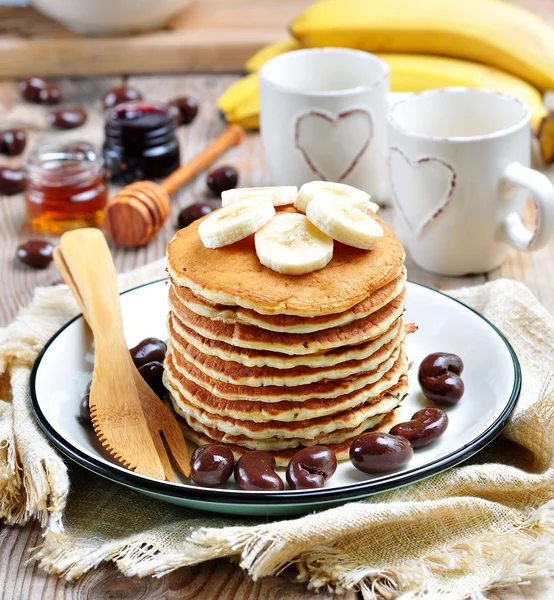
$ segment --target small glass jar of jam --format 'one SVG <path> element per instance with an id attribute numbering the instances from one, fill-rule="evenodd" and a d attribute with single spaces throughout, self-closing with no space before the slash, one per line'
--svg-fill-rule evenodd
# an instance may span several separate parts
<path id="1" fill-rule="evenodd" d="M 66 230 L 88 226 L 101 226 L 103 211 L 108 199 L 108 188 L 105 178 L 103 158 L 90 143 L 81 141 L 71 141 L 57 144 L 49 143 L 37 147 L 28 155 L 25 164 L 27 179 L 25 194 L 25 200 L 29 225 L 33 230 L 48 233 L 59 234 Z"/>
<path id="2" fill-rule="evenodd" d="M 106 115 L 105 130 L 105 139 L 103 153 L 110 180 L 120 184 L 126 184 L 136 181 L 148 179 L 153 180 L 166 177 L 180 165 L 179 143 L 176 135 L 178 111 L 177 107 L 158 103 L 146 103 L 138 101 L 121 104 L 109 110 Z"/>

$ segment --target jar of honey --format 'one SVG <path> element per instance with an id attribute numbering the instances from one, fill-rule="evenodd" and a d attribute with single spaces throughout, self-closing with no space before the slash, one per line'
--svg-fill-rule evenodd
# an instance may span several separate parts
<path id="1" fill-rule="evenodd" d="M 174 171 L 180 164 L 179 143 L 176 134 L 177 127 L 178 109 L 174 106 L 157 103 L 147 103 L 138 101 L 121 104 L 109 110 L 106 115 L 105 130 L 105 140 L 103 151 L 106 166 L 110 180 L 120 184 L 126 184 L 144 179 L 152 180 L 164 178 Z"/>
<path id="2" fill-rule="evenodd" d="M 37 147 L 28 155 L 25 164 L 27 179 L 25 194 L 25 200 L 29 225 L 33 230 L 47 233 L 58 234 L 70 229 L 91 226 L 101 226 L 103 211 L 108 199 L 108 187 L 105 179 L 104 162 L 102 157 L 90 143 L 79 141 L 71 141 L 58 144 L 45 144 Z"/>

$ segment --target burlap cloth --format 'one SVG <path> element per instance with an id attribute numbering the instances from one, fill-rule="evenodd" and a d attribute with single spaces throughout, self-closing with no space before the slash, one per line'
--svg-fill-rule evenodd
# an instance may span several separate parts
<path id="1" fill-rule="evenodd" d="M 48 444 L 29 411 L 28 382 L 32 362 L 49 337 L 78 310 L 65 286 L 37 289 L 32 305 L 22 310 L 16 322 L 0 332 L 0 516 L 10 524 L 22 524 L 31 519 L 39 519 L 44 527 L 44 542 L 34 555 L 44 569 L 73 580 L 103 561 L 113 561 L 125 575 L 163 575 L 179 567 L 222 556 L 232 557 L 255 578 L 276 573 L 294 563 L 298 569 L 298 578 L 315 588 L 326 586 L 362 590 L 365 598 L 480 598 L 484 590 L 554 573 L 554 394 L 549 387 L 549 372 L 554 362 L 554 320 L 525 286 L 503 279 L 483 286 L 459 290 L 452 294 L 493 321 L 511 342 L 522 364 L 523 390 L 515 415 L 501 437 L 464 465 L 414 485 L 309 516 L 269 522 L 250 518 L 224 517 L 185 509 L 153 500 L 66 464 Z M 119 278 L 123 289 L 163 275 L 163 264 L 159 262 Z"/>

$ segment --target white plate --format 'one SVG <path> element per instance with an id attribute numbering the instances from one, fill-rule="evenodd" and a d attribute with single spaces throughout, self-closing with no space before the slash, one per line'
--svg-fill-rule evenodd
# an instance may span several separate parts
<path id="1" fill-rule="evenodd" d="M 406 467 L 385 475 L 371 476 L 356 470 L 348 461 L 341 464 L 325 488 L 313 490 L 286 490 L 279 492 L 249 492 L 238 489 L 232 481 L 220 488 L 202 488 L 183 478 L 174 483 L 156 480 L 136 474 L 119 465 L 101 446 L 92 429 L 83 426 L 78 418 L 79 402 L 91 377 L 94 357 L 91 334 L 82 317 L 76 317 L 53 336 L 37 359 L 31 377 L 30 393 L 33 410 L 40 425 L 56 447 L 77 463 L 103 477 L 163 500 L 209 511 L 244 514 L 290 514 L 313 511 L 408 484 L 449 468 L 469 458 L 499 434 L 514 409 L 521 388 L 521 374 L 517 357 L 501 333 L 484 318 L 466 306 L 441 293 L 414 283 L 408 283 L 405 322 L 415 322 L 420 330 L 408 337 L 407 354 L 413 364 L 410 374 L 410 392 L 401 409 L 407 419 L 417 410 L 430 404 L 418 390 L 417 367 L 427 354 L 440 351 L 456 353 L 464 360 L 465 394 L 458 405 L 448 408 L 449 426 L 443 436 L 430 446 L 415 451 L 413 459 Z M 144 285 L 121 295 L 125 334 L 129 347 L 150 336 L 166 339 L 167 285 L 166 280 Z"/>

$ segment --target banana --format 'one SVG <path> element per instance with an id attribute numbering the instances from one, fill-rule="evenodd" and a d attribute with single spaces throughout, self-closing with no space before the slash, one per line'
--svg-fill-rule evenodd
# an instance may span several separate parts
<path id="1" fill-rule="evenodd" d="M 332 196 L 341 201 L 346 202 L 365 212 L 369 209 L 376 213 L 379 208 L 378 205 L 370 201 L 370 195 L 354 187 L 345 184 L 323 181 L 313 181 L 302 185 L 294 203 L 294 206 L 299 212 L 306 213 L 307 207 L 315 196 L 323 192 L 327 195 Z"/>
<path id="2" fill-rule="evenodd" d="M 301 44 L 294 38 L 288 38 L 264 47 L 254 54 L 246 63 L 245 67 L 250 72 L 256 72 L 265 62 L 274 57 L 289 51 L 297 50 L 302 48 Z"/>
<path id="3" fill-rule="evenodd" d="M 347 245 L 368 250 L 372 248 L 377 239 L 383 236 L 383 229 L 374 219 L 365 212 L 354 206 L 338 199 L 337 197 L 326 192 L 321 192 L 307 205 L 306 215 L 309 221 L 323 232 L 335 240 Z"/>
<path id="4" fill-rule="evenodd" d="M 531 123 L 533 131 L 537 130 L 546 113 L 540 92 L 534 87 L 523 80 L 491 67 L 469 61 L 444 57 L 415 54 L 395 54 L 386 53 L 377 55 L 388 64 L 391 70 L 391 92 L 414 92 L 437 88 L 454 86 L 486 88 L 516 96 L 530 107 L 532 115 Z M 255 73 L 231 85 L 223 94 L 218 104 L 230 123 L 239 123 L 245 127 L 254 129 L 258 128 L 259 102 L 259 82 Z"/>
<path id="5" fill-rule="evenodd" d="M 272 201 L 273 206 L 283 206 L 293 204 L 296 198 L 298 191 L 297 186 L 277 186 L 275 187 L 261 187 L 233 189 L 222 192 L 221 196 L 223 207 L 227 206 L 243 199 L 252 198 L 267 198 Z"/>
<path id="6" fill-rule="evenodd" d="M 235 96 L 240 96 L 243 102 L 251 96 L 258 97 L 259 87 L 257 75 L 253 75 L 248 75 L 231 84 L 220 97 L 217 103 L 218 108 L 226 113 L 235 109 L 237 104 L 235 100 Z"/>
<path id="7" fill-rule="evenodd" d="M 305 215 L 294 213 L 283 213 L 276 216 L 267 224 L 256 232 L 254 237 L 257 256 L 263 265 L 279 273 L 291 275 L 300 275 L 324 268 L 329 262 L 333 255 L 333 240 L 319 230 L 309 222 Z"/>
<path id="8" fill-rule="evenodd" d="M 547 165 L 554 163 L 554 109 L 550 109 L 549 111 L 542 121 L 538 129 L 537 136 L 539 142 L 541 158 L 544 164 Z"/>
<path id="9" fill-rule="evenodd" d="M 257 129 L 259 125 L 259 82 L 257 74 L 251 74 L 235 82 L 228 87 L 220 97 L 217 103 L 219 110 L 224 114 L 226 122 L 230 124 L 239 124 L 248 129 Z"/>
<path id="10" fill-rule="evenodd" d="M 330 46 L 352 48 L 374 52 L 403 52 L 442 55 L 477 61 L 497 68 L 526 80 L 542 92 L 554 88 L 554 54 L 553 50 L 554 28 L 533 13 L 512 3 L 501 0 L 323 0 L 312 5 L 293 21 L 290 28 L 292 35 L 305 47 L 319 47 Z"/>
<path id="11" fill-rule="evenodd" d="M 528 105 L 532 113 L 531 124 L 535 132 L 546 112 L 541 94 L 536 88 L 519 78 L 492 67 L 468 61 L 452 58 L 426 55 L 396 54 L 376 54 L 389 65 L 391 79 L 390 83 L 392 92 L 414 92 L 447 87 L 458 87 L 485 88 L 512 95 L 520 99 Z"/>
<path id="12" fill-rule="evenodd" d="M 205 247 L 210 248 L 217 248 L 229 245 L 239 241 L 254 233 L 273 218 L 275 210 L 270 200 L 266 198 L 250 198 L 236 202 L 231 205 L 213 212 L 198 226 L 198 233 Z"/>

